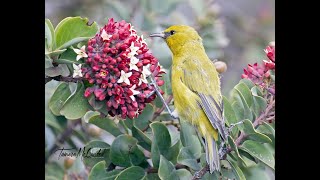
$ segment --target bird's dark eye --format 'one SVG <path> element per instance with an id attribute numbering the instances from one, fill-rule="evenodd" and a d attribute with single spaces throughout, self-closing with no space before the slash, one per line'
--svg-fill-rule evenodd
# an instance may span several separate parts
<path id="1" fill-rule="evenodd" d="M 175 34 L 175 32 L 176 31 L 172 30 L 170 32 L 171 35 Z"/>

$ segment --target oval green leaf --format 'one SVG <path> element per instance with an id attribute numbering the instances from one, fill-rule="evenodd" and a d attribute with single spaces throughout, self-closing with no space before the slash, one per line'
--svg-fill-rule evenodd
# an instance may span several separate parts
<path id="1" fill-rule="evenodd" d="M 119 135 L 113 142 L 111 146 L 110 157 L 112 162 L 116 165 L 124 167 L 128 167 L 132 165 L 138 165 L 143 162 L 144 159 L 145 161 L 145 157 L 142 151 L 137 147 L 138 140 L 128 135 Z"/>
<path id="2" fill-rule="evenodd" d="M 254 129 L 253 125 L 250 120 L 247 119 L 246 118 L 240 126 L 243 126 L 244 131 L 248 136 L 249 138 L 254 140 L 257 141 L 264 143 L 271 143 L 272 141 L 269 137 L 259 132 Z"/>
<path id="3" fill-rule="evenodd" d="M 250 80 L 248 79 L 242 79 L 238 82 L 243 83 L 250 89 L 256 85 Z"/>
<path id="4" fill-rule="evenodd" d="M 106 163 L 105 161 L 101 161 L 98 163 L 92 168 L 88 177 L 88 180 L 114 180 L 121 171 L 121 170 L 116 169 L 112 171 L 108 172 L 106 170 Z"/>
<path id="5" fill-rule="evenodd" d="M 49 102 L 48 105 L 53 114 L 57 116 L 61 115 L 60 112 L 60 111 L 68 97 L 71 95 L 71 90 L 70 92 L 69 84 L 64 82 L 61 82 L 56 89 Z"/>
<path id="6" fill-rule="evenodd" d="M 184 147 L 182 148 L 181 148 L 177 158 L 177 162 L 181 164 L 185 165 L 197 171 L 201 169 L 200 165 L 198 164 L 196 159 L 193 155 L 189 150 L 188 148 Z"/>
<path id="7" fill-rule="evenodd" d="M 96 111 L 87 111 L 86 113 L 82 118 L 82 120 L 86 122 L 87 123 L 89 123 L 89 120 L 93 117 L 99 115 L 100 115 L 100 113 Z"/>
<path id="8" fill-rule="evenodd" d="M 184 147 L 188 147 L 189 149 L 192 153 L 195 158 L 200 158 L 201 154 L 201 151 L 202 147 L 198 137 L 195 131 L 195 130 L 189 123 L 182 119 L 180 119 L 181 130 L 180 133 L 180 139 Z"/>
<path id="9" fill-rule="evenodd" d="M 170 135 L 166 126 L 159 122 L 155 122 L 150 124 L 153 134 L 153 139 L 151 148 L 152 160 L 154 167 L 158 167 L 160 159 L 160 154 L 164 155 L 167 154 L 168 151 L 171 145 L 171 139 Z"/>
<path id="10" fill-rule="evenodd" d="M 164 157 L 165 156 L 160 155 L 160 163 L 159 167 L 158 174 L 161 180 L 168 180 L 172 172 L 173 173 L 175 170 L 175 168 L 173 164 Z"/>
<path id="11" fill-rule="evenodd" d="M 107 163 L 104 165 L 108 166 L 110 163 L 109 155 L 110 151 L 110 145 L 102 141 L 96 140 L 90 142 L 82 149 L 82 153 L 83 163 L 87 166 L 92 167 L 96 164 L 101 161 L 105 161 Z"/>
<path id="12" fill-rule="evenodd" d="M 105 130 L 111 134 L 116 137 L 122 134 L 118 127 L 113 120 L 110 119 L 106 117 L 104 118 L 99 115 L 95 115 L 97 116 L 94 116 L 89 119 L 89 123 L 93 124 Z"/>
<path id="13" fill-rule="evenodd" d="M 62 116 L 63 114 L 66 118 L 71 120 L 78 119 L 85 115 L 89 108 L 89 104 L 87 100 L 84 96 L 84 86 L 83 84 L 79 82 L 77 86 L 77 88 L 73 95 L 69 96 L 69 97 L 64 104 L 60 112 Z"/>
<path id="14" fill-rule="evenodd" d="M 145 129 L 149 124 L 149 120 L 151 120 L 154 113 L 154 107 L 149 104 L 147 104 L 143 111 L 137 118 L 133 119 L 133 124 L 138 128 L 141 130 Z"/>
<path id="15" fill-rule="evenodd" d="M 134 126 L 132 128 L 132 136 L 136 138 L 138 140 L 138 144 L 144 148 L 149 151 L 151 151 L 151 145 L 152 143 L 148 136 L 147 136 L 138 128 Z"/>
<path id="16" fill-rule="evenodd" d="M 230 124 L 234 124 L 238 122 L 237 119 L 237 118 L 232 106 L 229 101 L 224 95 L 223 97 L 224 112 L 225 122 L 227 126 L 230 126 Z M 231 133 L 232 137 L 235 137 L 238 133 L 239 130 L 236 125 L 234 128 L 233 126 Z"/>
<path id="17" fill-rule="evenodd" d="M 45 38 L 47 39 L 46 43 L 47 41 L 47 46 L 49 51 L 52 51 L 54 47 L 55 40 L 54 39 L 54 29 L 52 24 L 50 20 L 49 19 L 45 19 Z"/>
<path id="18" fill-rule="evenodd" d="M 234 161 L 228 158 L 226 160 L 228 161 L 232 168 L 232 172 L 233 170 L 235 177 L 236 175 L 237 180 L 246 180 L 246 179 L 242 171 Z"/>
<path id="19" fill-rule="evenodd" d="M 64 19 L 56 26 L 55 31 L 56 47 L 58 47 L 58 49 L 62 49 L 62 47 L 66 47 L 71 45 L 88 39 L 96 34 L 98 30 L 98 26 L 96 22 L 94 22 L 90 25 L 87 23 L 89 23 L 87 18 L 82 18 L 78 16 L 79 17 L 68 17 Z"/>
<path id="20" fill-rule="evenodd" d="M 242 151 L 243 150 L 247 152 L 254 157 L 258 159 L 262 162 L 264 163 L 273 169 L 274 169 L 275 161 L 273 155 L 260 143 L 255 141 L 249 140 L 245 141 L 240 147 L 242 147 Z"/>
<path id="21" fill-rule="evenodd" d="M 192 174 L 190 173 L 191 172 L 185 169 L 178 169 L 177 171 L 176 169 L 176 174 L 177 174 L 180 180 L 188 180 L 192 179 Z"/>
<path id="22" fill-rule="evenodd" d="M 133 166 L 128 168 L 127 168 L 119 173 L 115 179 L 116 180 L 129 180 L 127 179 L 134 180 L 139 180 L 143 179 L 146 175 L 146 173 L 143 168 L 142 168 L 138 166 Z"/>
<path id="23" fill-rule="evenodd" d="M 237 157 L 239 161 L 241 161 L 245 166 L 246 164 L 245 162 L 239 153 L 238 149 L 235 143 L 234 142 L 233 138 L 230 136 L 228 136 L 228 142 L 232 150 L 234 150 Z"/>
<path id="24" fill-rule="evenodd" d="M 248 106 L 249 108 L 252 104 L 252 100 L 253 102 L 251 92 L 247 85 L 243 83 L 239 83 L 233 88 L 235 89 L 239 92 L 238 93 L 242 95 L 244 99 Z"/>

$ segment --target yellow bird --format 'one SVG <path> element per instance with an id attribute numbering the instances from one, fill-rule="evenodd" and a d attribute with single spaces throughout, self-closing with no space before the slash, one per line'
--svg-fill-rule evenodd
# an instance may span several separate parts
<path id="1" fill-rule="evenodd" d="M 223 103 L 220 88 L 220 81 L 219 74 L 216 69 L 214 64 L 208 57 L 203 46 L 202 39 L 194 28 L 184 25 L 175 25 L 168 28 L 161 33 L 155 33 L 150 35 L 150 37 L 160 37 L 164 39 L 171 51 L 173 56 L 172 61 L 172 89 L 175 109 L 174 111 L 180 118 L 189 122 L 196 127 L 197 131 L 205 139 L 205 146 L 206 160 L 209 165 L 210 173 L 214 171 L 220 171 L 220 161 L 217 142 L 219 135 L 224 142 L 226 139 L 226 132 L 223 111 Z"/>

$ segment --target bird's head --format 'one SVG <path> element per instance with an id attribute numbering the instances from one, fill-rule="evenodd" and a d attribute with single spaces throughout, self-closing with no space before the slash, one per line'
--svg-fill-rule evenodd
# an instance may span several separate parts
<path id="1" fill-rule="evenodd" d="M 160 37 L 164 39 L 169 47 L 173 54 L 177 54 L 178 53 L 182 50 L 184 46 L 188 45 L 188 48 L 192 48 L 194 46 L 202 45 L 202 40 L 195 29 L 189 26 L 183 25 L 173 25 L 168 28 L 162 32 L 160 33 L 156 33 L 150 34 L 150 37 Z"/>

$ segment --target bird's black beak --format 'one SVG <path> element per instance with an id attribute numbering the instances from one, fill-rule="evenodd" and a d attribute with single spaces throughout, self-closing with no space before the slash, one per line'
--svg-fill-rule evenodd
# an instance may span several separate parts
<path id="1" fill-rule="evenodd" d="M 164 39 L 166 39 L 168 37 L 166 33 L 162 32 L 160 33 L 153 33 L 148 36 L 153 37 L 160 37 Z"/>

